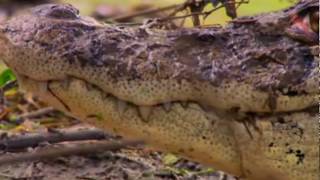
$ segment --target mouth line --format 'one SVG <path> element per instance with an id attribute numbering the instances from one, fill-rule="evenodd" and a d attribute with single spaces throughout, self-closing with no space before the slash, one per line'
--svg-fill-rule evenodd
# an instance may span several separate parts
<path id="1" fill-rule="evenodd" d="M 199 106 L 203 112 L 207 115 L 214 114 L 222 116 L 226 116 L 234 120 L 239 121 L 247 121 L 248 118 L 250 122 L 257 117 L 268 117 L 287 114 L 298 112 L 314 112 L 314 110 L 318 106 L 313 106 L 305 108 L 305 109 L 286 112 L 239 112 L 236 108 L 232 108 L 228 110 L 221 110 L 210 106 L 202 105 L 201 103 L 194 101 L 174 101 L 148 106 L 141 106 L 125 100 L 119 99 L 118 97 L 106 92 L 96 85 L 90 83 L 85 80 L 75 77 L 69 77 L 65 80 L 53 80 L 45 81 L 47 85 L 47 91 L 63 105 L 66 110 L 72 113 L 72 109 L 69 107 L 68 103 L 61 98 L 50 88 L 53 83 L 58 83 L 63 84 L 64 88 L 68 89 L 72 81 L 80 81 L 84 83 L 88 91 L 93 90 L 98 91 L 106 98 L 110 98 L 117 103 L 119 113 L 124 113 L 127 109 L 127 108 L 131 107 L 135 108 L 140 116 L 143 120 L 148 121 L 148 118 L 152 112 L 155 107 L 160 107 L 167 112 L 171 111 L 171 107 L 178 103 L 180 105 L 186 110 L 193 107 L 188 106 L 191 104 L 195 104 Z M 38 81 L 33 79 L 29 77 L 25 77 L 35 82 L 43 83 L 44 81 Z"/>
<path id="2" fill-rule="evenodd" d="M 50 85 L 51 81 L 48 81 L 47 85 L 47 89 L 50 94 L 55 98 L 58 100 L 58 103 L 59 101 L 66 110 L 71 112 L 71 108 L 67 105 L 68 104 L 64 102 L 59 96 L 54 93 L 54 92 L 50 87 Z"/>
<path id="3" fill-rule="evenodd" d="M 293 27 L 286 29 L 286 34 L 290 37 L 294 39 L 296 39 L 303 42 L 310 44 L 310 46 L 312 46 L 317 45 L 319 37 L 318 34 L 310 31 L 305 31 L 296 27 Z"/>
<path id="4" fill-rule="evenodd" d="M 319 57 L 320 49 L 319 51 L 320 45 L 313 45 L 315 46 L 310 46 L 311 54 L 316 57 Z"/>

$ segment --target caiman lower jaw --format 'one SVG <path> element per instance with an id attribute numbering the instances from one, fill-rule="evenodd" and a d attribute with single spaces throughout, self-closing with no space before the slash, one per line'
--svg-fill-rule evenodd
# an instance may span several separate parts
<path id="1" fill-rule="evenodd" d="M 319 164 L 317 160 L 319 153 L 317 146 L 317 128 L 315 124 L 317 117 L 308 113 L 307 111 L 275 114 L 247 117 L 240 121 L 231 114 L 214 110 L 205 110 L 196 103 L 191 102 L 186 105 L 179 102 L 175 102 L 168 105 L 159 105 L 151 107 L 139 107 L 133 104 L 122 101 L 117 98 L 82 80 L 71 78 L 67 81 L 60 81 L 40 82 L 18 75 L 18 80 L 25 90 L 32 92 L 48 103 L 64 111 L 69 112 L 92 124 L 128 138 L 140 139 L 163 151 L 169 151 L 211 166 L 238 176 L 257 179 L 293 180 L 308 176 L 307 180 L 317 178 Z"/>
<path id="2" fill-rule="evenodd" d="M 55 107 L 65 112 L 75 115 L 84 121 L 122 136 L 128 138 L 140 139 L 160 150 L 176 153 L 199 162 L 222 169 L 235 175 L 242 176 L 240 157 L 237 150 L 237 143 L 235 142 L 232 129 L 229 124 L 231 121 L 216 114 L 206 112 L 197 103 L 191 103 L 185 104 L 178 102 L 150 107 L 137 106 L 119 99 L 82 80 L 71 78 L 67 81 L 50 81 L 44 82 L 33 80 L 24 76 L 17 75 L 20 87 L 28 92 L 32 92 L 50 105 Z"/>

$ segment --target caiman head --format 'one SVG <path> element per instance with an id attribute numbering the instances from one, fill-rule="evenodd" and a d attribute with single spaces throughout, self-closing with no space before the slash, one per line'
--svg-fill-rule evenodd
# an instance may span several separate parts
<path id="1" fill-rule="evenodd" d="M 318 40 L 319 14 L 317 1 L 302 1 L 295 6 L 282 11 L 250 17 L 237 18 L 224 28 L 216 27 L 172 30 L 168 31 L 138 27 L 134 28 L 112 25 L 105 25 L 87 17 L 80 16 L 78 10 L 69 5 L 50 4 L 37 7 L 0 25 L 0 56 L 4 61 L 16 74 L 21 87 L 37 95 L 50 104 L 64 111 L 69 112 L 91 123 L 127 137 L 142 139 L 160 149 L 173 152 L 239 176 L 251 179 L 317 179 L 319 171 L 316 117 L 312 110 L 317 106 L 319 91 L 319 71 Z"/>
<path id="2" fill-rule="evenodd" d="M 6 24 L 1 25 L 1 53 L 4 60 L 17 73 L 39 81 L 62 80 L 69 76 L 81 78 L 124 100 L 140 105 L 147 106 L 176 101 L 195 101 L 207 106 L 211 106 L 221 109 L 232 109 L 244 112 L 268 112 L 273 111 L 280 112 L 306 108 L 310 104 L 316 104 L 318 85 L 316 77 L 318 61 L 314 59 L 313 51 L 310 47 L 318 44 L 318 5 L 316 1 L 304 1 L 294 7 L 283 11 L 251 17 L 237 19 L 225 28 L 186 29 L 169 31 L 149 30 L 138 28 L 125 28 L 100 24 L 92 19 L 79 16 L 78 10 L 68 5 L 50 5 L 40 6 L 32 10 L 27 14 L 14 18 Z M 94 74 L 98 70 L 111 77 L 110 79 Z M 94 68 L 92 73 L 82 70 Z M 149 83 L 155 83 L 157 88 Z"/>

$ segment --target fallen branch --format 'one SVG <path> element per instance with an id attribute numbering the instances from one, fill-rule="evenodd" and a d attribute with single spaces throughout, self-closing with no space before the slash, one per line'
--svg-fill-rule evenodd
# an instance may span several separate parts
<path id="1" fill-rule="evenodd" d="M 173 20 L 185 18 L 190 17 L 195 15 L 199 16 L 197 15 L 203 15 L 204 17 L 205 18 L 213 12 L 218 10 L 224 7 L 222 4 L 221 6 L 219 6 L 209 11 L 201 12 L 194 12 L 186 15 L 178 16 L 169 16 L 162 18 L 159 19 L 159 21 L 164 21 Z"/>
<path id="2" fill-rule="evenodd" d="M 4 92 L 12 89 L 18 87 L 18 83 L 17 80 L 13 80 L 11 81 L 10 81 L 5 84 L 3 84 L 5 85 L 1 88 Z"/>
<path id="3" fill-rule="evenodd" d="M 41 149 L 37 151 L 20 154 L 10 155 L 6 155 L 0 156 L 0 166 L 15 163 L 29 161 L 35 161 L 53 159 L 58 157 L 74 155 L 86 155 L 90 154 L 99 153 L 106 151 L 118 150 L 126 147 L 142 145 L 143 143 L 142 141 L 136 140 L 124 140 L 122 141 L 102 141 L 91 143 L 81 143 L 74 147 L 50 147 Z"/>
<path id="4" fill-rule="evenodd" d="M 29 119 L 41 117 L 41 116 L 46 115 L 52 112 L 56 111 L 57 110 L 52 107 L 47 107 L 45 108 L 44 108 L 34 111 L 22 114 L 16 117 L 16 119 Z"/>
<path id="5" fill-rule="evenodd" d="M 33 134 L 26 134 L 14 137 L 5 137 L 1 139 L 0 140 L 0 150 L 11 151 L 15 151 L 23 149 L 30 147 L 35 147 L 42 143 L 46 142 L 51 143 L 57 143 L 67 141 L 93 140 L 99 140 L 104 139 L 112 137 L 103 131 L 98 129 L 85 129 L 87 130 L 67 131 L 63 132 L 63 131 Z"/>

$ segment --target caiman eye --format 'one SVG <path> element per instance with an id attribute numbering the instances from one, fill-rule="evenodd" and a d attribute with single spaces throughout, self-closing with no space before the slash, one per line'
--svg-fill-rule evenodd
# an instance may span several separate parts
<path id="1" fill-rule="evenodd" d="M 77 19 L 79 15 L 79 11 L 77 9 L 70 5 L 66 4 L 44 4 L 46 5 L 39 6 L 33 9 L 33 11 L 35 14 L 47 17 L 59 19 Z"/>
<path id="2" fill-rule="evenodd" d="M 311 31 L 315 32 L 313 33 L 318 33 L 319 31 L 319 11 L 313 11 L 306 12 L 302 14 L 297 15 L 293 18 L 292 23 L 293 23 L 293 27 L 295 27 L 302 31 L 306 32 Z"/>
<path id="3" fill-rule="evenodd" d="M 293 16 L 291 20 L 291 27 L 288 28 L 286 32 L 287 32 L 289 36 L 295 39 L 306 42 L 312 44 L 316 44 L 318 43 L 319 35 L 319 13 L 318 9 L 308 9 Z"/>

